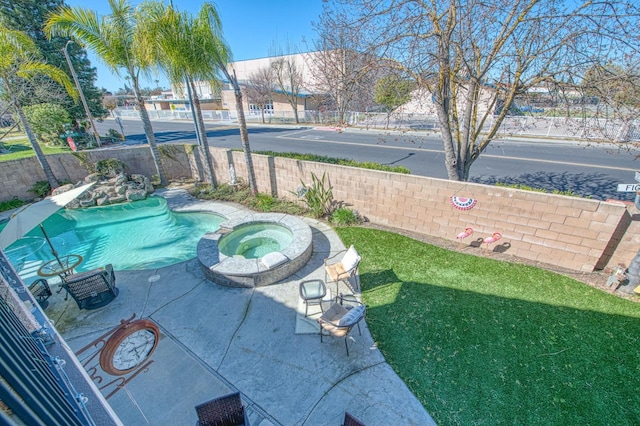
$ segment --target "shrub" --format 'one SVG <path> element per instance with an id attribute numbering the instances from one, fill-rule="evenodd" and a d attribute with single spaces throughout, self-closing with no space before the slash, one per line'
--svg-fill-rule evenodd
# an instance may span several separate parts
<path id="1" fill-rule="evenodd" d="M 259 193 L 256 196 L 249 199 L 249 205 L 252 209 L 264 212 L 271 212 L 274 205 L 274 199 L 271 195 Z"/>
<path id="2" fill-rule="evenodd" d="M 71 121 L 69 114 L 61 105 L 52 103 L 44 103 L 35 105 L 24 107 L 24 111 L 27 118 L 39 140 L 47 144 L 60 145 L 64 143 L 60 136 L 64 131 L 64 125 L 68 125 Z"/>
<path id="3" fill-rule="evenodd" d="M 240 179 L 238 185 L 221 184 L 214 188 L 207 184 L 197 184 L 193 195 L 202 199 L 211 199 L 235 202 L 243 205 L 252 209 L 264 212 L 279 212 L 294 215 L 303 215 L 308 213 L 307 209 L 297 203 L 282 199 L 272 197 L 271 195 L 258 193 L 255 197 L 252 195 L 250 189 L 243 180 Z"/>
<path id="4" fill-rule="evenodd" d="M 296 195 L 301 197 L 310 210 L 313 216 L 317 218 L 326 217 L 330 216 L 332 214 L 334 207 L 332 188 L 326 180 L 326 173 L 323 173 L 322 178 L 318 179 L 316 175 L 311 173 L 312 183 L 308 185 L 301 181 L 301 187 Z"/>
<path id="5" fill-rule="evenodd" d="M 214 188 L 209 184 L 197 184 L 194 195 L 199 198 L 204 199 L 212 199 L 224 201 L 238 202 L 244 205 L 247 205 L 246 201 L 252 197 L 250 190 L 242 181 L 236 186 L 224 183 Z"/>
<path id="6" fill-rule="evenodd" d="M 109 128 L 105 136 L 106 140 L 112 143 L 116 141 L 123 140 L 123 137 L 121 133 L 120 133 L 116 130 L 112 128 Z"/>
<path id="7" fill-rule="evenodd" d="M 331 221 L 335 224 L 339 226 L 348 226 L 356 224 L 360 222 L 357 212 L 353 210 L 344 207 L 340 207 L 334 211 L 331 217 Z"/>
<path id="8" fill-rule="evenodd" d="M 124 172 L 126 166 L 124 162 L 121 161 L 114 158 L 110 158 L 112 159 L 107 159 L 96 162 L 95 167 L 97 173 L 108 176 L 115 176 L 120 173 Z"/>
<path id="9" fill-rule="evenodd" d="M 19 199 L 14 197 L 12 200 L 9 200 L 0 202 L 0 211 L 3 211 L 12 210 L 21 206 L 25 204 L 25 202 Z"/>
<path id="10" fill-rule="evenodd" d="M 48 181 L 37 181 L 27 192 L 31 192 L 39 198 L 43 198 L 47 196 L 51 191 L 51 187 Z"/>

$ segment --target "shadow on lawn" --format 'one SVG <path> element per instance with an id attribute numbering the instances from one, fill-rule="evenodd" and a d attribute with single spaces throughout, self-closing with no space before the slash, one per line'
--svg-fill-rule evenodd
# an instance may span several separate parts
<path id="1" fill-rule="evenodd" d="M 491 289 L 469 290 L 471 284 L 452 281 L 450 287 L 418 282 L 402 282 L 391 269 L 363 273 L 361 279 L 365 300 L 373 306 L 368 306 L 367 322 L 377 343 L 389 362 L 425 406 L 438 424 L 633 424 L 640 416 L 640 373 L 640 353 L 637 349 L 640 332 L 640 318 L 599 312 L 589 309 L 588 304 L 601 311 L 619 303 L 633 303 L 622 300 L 610 301 L 591 297 L 590 293 L 562 286 L 557 291 L 567 293 L 566 304 L 580 306 L 585 300 L 587 308 L 555 305 L 480 293 Z M 626 311 L 640 316 L 640 306 L 633 305 Z M 523 289 L 524 296 L 532 294 L 530 289 Z"/>

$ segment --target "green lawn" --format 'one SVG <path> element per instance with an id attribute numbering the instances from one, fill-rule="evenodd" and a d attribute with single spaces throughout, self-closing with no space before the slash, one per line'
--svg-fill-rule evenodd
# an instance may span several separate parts
<path id="1" fill-rule="evenodd" d="M 0 141 L 0 147 L 10 151 L 6 153 L 0 149 L 0 162 L 13 160 L 35 156 L 34 150 L 26 137 L 22 139 L 4 140 Z M 71 152 L 71 149 L 67 145 L 49 146 L 40 143 L 40 145 L 45 155 Z"/>
<path id="2" fill-rule="evenodd" d="M 640 417 L 640 304 L 621 299 L 564 276 L 539 269 L 446 250 L 384 231 L 353 227 L 336 229 L 346 246 L 354 244 L 363 257 L 360 269 L 363 298 L 368 307 L 367 320 L 375 340 L 388 361 L 440 425 L 605 425 L 637 425 Z"/>

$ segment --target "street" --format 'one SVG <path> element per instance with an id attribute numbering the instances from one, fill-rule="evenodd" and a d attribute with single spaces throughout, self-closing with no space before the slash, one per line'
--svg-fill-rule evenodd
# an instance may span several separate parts
<path id="1" fill-rule="evenodd" d="M 613 198 L 623 200 L 633 200 L 635 192 L 616 192 L 617 184 L 634 184 L 634 174 L 638 167 L 633 149 L 626 151 L 626 145 L 601 144 L 537 140 L 501 139 L 491 143 L 487 149 L 471 167 L 470 181 L 489 184 L 499 182 L 524 185 L 550 190 L 571 191 L 582 196 L 598 199 Z M 252 151 L 269 151 L 307 153 L 407 167 L 413 174 L 447 179 L 442 143 L 439 136 L 426 133 L 408 133 L 378 130 L 350 129 L 340 132 L 328 127 L 313 128 L 312 124 L 288 127 L 251 124 L 248 129 Z M 152 121 L 157 143 L 197 143 L 193 123 L 184 121 Z M 207 137 L 210 146 L 234 149 L 241 148 L 238 124 L 227 125 L 206 123 Z M 122 120 L 127 145 L 142 144 L 146 141 L 140 120 Z M 110 127 L 121 132 L 118 124 L 111 118 L 96 124 L 100 133 L 105 134 Z"/>

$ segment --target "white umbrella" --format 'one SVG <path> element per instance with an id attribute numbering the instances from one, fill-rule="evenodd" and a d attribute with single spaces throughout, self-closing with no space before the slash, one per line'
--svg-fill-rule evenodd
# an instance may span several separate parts
<path id="1" fill-rule="evenodd" d="M 39 224 L 52 252 L 59 262 L 58 255 L 41 224 L 47 218 L 55 213 L 95 184 L 95 183 L 86 184 L 57 195 L 46 198 L 38 202 L 28 205 L 12 215 L 8 223 L 0 233 L 0 249 L 5 249 L 14 242 L 22 237 Z"/>

